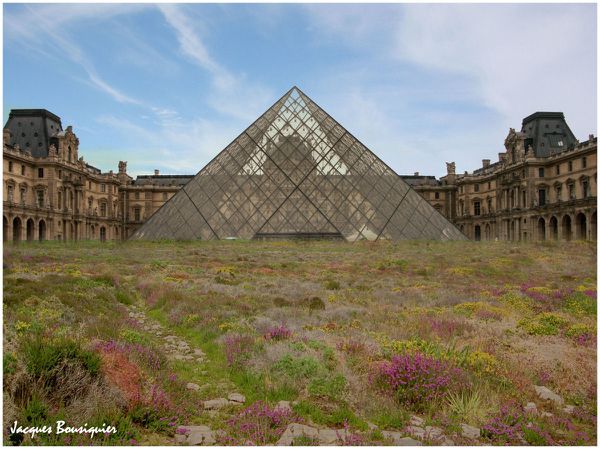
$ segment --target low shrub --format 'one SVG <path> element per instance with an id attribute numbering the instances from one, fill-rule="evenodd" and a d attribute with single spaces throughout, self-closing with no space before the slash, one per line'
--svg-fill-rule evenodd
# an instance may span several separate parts
<path id="1" fill-rule="evenodd" d="M 229 367 L 239 366 L 248 360 L 253 349 L 255 341 L 252 336 L 244 334 L 232 334 L 226 336 L 224 340 L 224 347 L 227 363 Z"/>
<path id="2" fill-rule="evenodd" d="M 292 332 L 285 324 L 281 324 L 281 325 L 268 328 L 263 336 L 267 340 L 271 340 L 275 341 L 287 339 L 291 337 Z"/>
<path id="3" fill-rule="evenodd" d="M 341 288 L 340 283 L 336 280 L 329 279 L 325 281 L 324 281 L 323 285 L 325 289 L 330 290 L 338 290 Z"/>
<path id="4" fill-rule="evenodd" d="M 299 357 L 296 358 L 289 354 L 287 354 L 274 364 L 273 369 L 274 371 L 282 373 L 293 379 L 307 379 L 316 375 L 322 368 L 319 362 L 315 359 L 309 356 Z"/>
<path id="5" fill-rule="evenodd" d="M 288 424 L 299 421 L 299 419 L 292 411 L 280 408 L 272 408 L 259 400 L 227 421 L 227 434 L 219 436 L 217 443 L 220 445 L 233 445 L 237 446 L 248 445 L 274 445 L 284 432 Z"/>
<path id="6" fill-rule="evenodd" d="M 333 375 L 329 374 L 321 374 L 311 380 L 308 386 L 308 393 L 314 396 L 326 398 L 332 400 L 339 400 L 345 391 L 347 386 L 346 378 L 341 374 L 337 374 Z"/>
<path id="7" fill-rule="evenodd" d="M 75 361 L 80 363 L 88 372 L 94 376 L 98 374 L 100 367 L 100 359 L 96 353 L 82 348 L 79 343 L 68 339 L 47 340 L 40 335 L 36 335 L 26 339 L 22 342 L 21 349 L 25 363 L 28 372 L 35 377 L 40 377 L 46 375 L 51 375 L 51 371 L 58 366 L 61 362 L 70 361 Z"/>
<path id="8" fill-rule="evenodd" d="M 473 424 L 477 424 L 483 421 L 486 413 L 482 397 L 478 390 L 473 390 L 469 392 L 452 392 L 448 394 L 447 403 L 450 413 L 459 421 Z"/>
<path id="9" fill-rule="evenodd" d="M 482 436 L 490 440 L 495 443 L 514 444 L 521 444 L 520 438 L 522 433 L 522 429 L 525 419 L 522 407 L 515 403 L 511 402 L 501 406 L 500 411 L 489 420 L 486 424 L 481 427 Z"/>
<path id="10" fill-rule="evenodd" d="M 434 401 L 439 399 L 449 391 L 462 388 L 466 383 L 466 375 L 460 368 L 453 366 L 446 361 L 436 359 L 430 356 L 418 352 L 416 353 L 393 356 L 391 361 L 383 361 L 376 364 L 372 376 L 372 382 L 379 391 L 385 394 L 392 394 L 399 403 L 413 408 L 417 410 L 423 410 Z"/>
<path id="11" fill-rule="evenodd" d="M 528 319 L 524 319 L 519 322 L 519 326 L 530 335 L 558 335 L 562 329 L 568 325 L 568 321 L 564 318 L 554 313 L 548 312 L 537 314 L 534 318 Z"/>
<path id="12" fill-rule="evenodd" d="M 567 311 L 576 315 L 597 315 L 597 303 L 595 291 L 593 291 L 594 295 L 586 294 L 587 292 L 575 291 L 566 297 L 564 308 Z"/>

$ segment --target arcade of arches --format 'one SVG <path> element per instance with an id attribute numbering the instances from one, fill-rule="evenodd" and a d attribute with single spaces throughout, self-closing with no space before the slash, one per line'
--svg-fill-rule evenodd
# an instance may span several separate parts
<path id="1" fill-rule="evenodd" d="M 79 235 L 77 223 L 74 224 L 70 222 L 60 220 L 56 223 L 52 218 L 30 217 L 19 215 L 3 214 L 3 242 L 11 241 L 15 242 L 24 241 L 46 241 L 54 225 L 64 236 L 64 241 L 74 240 L 97 239 L 104 241 L 119 238 L 119 230 L 117 226 L 108 226 L 103 224 L 95 225 L 91 224 L 87 226 L 85 235 Z"/>
<path id="2" fill-rule="evenodd" d="M 574 240 L 597 240 L 597 210 L 579 210 L 561 213 L 551 213 L 541 216 L 531 216 L 527 218 L 504 219 L 498 227 L 495 222 L 489 222 L 473 223 L 471 233 L 476 241 L 483 240 L 497 240 L 499 235 L 505 240 L 536 240 L 540 241 L 547 240 L 569 241 Z M 464 232 L 470 232 L 467 225 L 461 225 L 460 229 Z M 531 219 L 531 226 L 526 222 Z M 532 230 L 529 234 L 526 230 Z"/>

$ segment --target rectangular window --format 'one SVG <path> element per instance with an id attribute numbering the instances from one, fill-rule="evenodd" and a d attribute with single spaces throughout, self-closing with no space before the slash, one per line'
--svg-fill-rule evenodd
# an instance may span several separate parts
<path id="1" fill-rule="evenodd" d="M 135 208 L 134 211 L 134 221 L 141 221 L 140 214 L 140 210 L 139 208 Z"/>
<path id="2" fill-rule="evenodd" d="M 560 202 L 562 198 L 562 187 L 560 186 L 559 185 L 556 189 L 556 191 L 557 201 Z"/>
<path id="3" fill-rule="evenodd" d="M 573 164 L 572 161 L 569 161 L 568 164 L 568 171 L 571 172 L 572 172 L 573 168 Z"/>
<path id="4" fill-rule="evenodd" d="M 8 186 L 7 194 L 7 198 L 9 202 L 13 202 L 14 192 L 14 187 L 11 185 Z"/>
<path id="5" fill-rule="evenodd" d="M 107 206 L 104 202 L 100 204 L 100 214 L 102 217 L 106 217 L 107 210 Z"/>
<path id="6" fill-rule="evenodd" d="M 58 192 L 58 199 L 57 203 L 58 209 L 61 209 L 62 207 L 62 193 L 60 192 Z"/>
<path id="7" fill-rule="evenodd" d="M 13 169 L 13 162 L 11 161 L 9 161 L 8 166 L 8 171 L 12 173 Z"/>
<path id="8" fill-rule="evenodd" d="M 588 196 L 588 183 L 589 182 L 585 181 L 582 184 L 583 194 L 583 198 L 587 198 Z"/>
<path id="9" fill-rule="evenodd" d="M 106 186 L 105 184 L 101 184 L 101 192 L 104 193 L 106 192 Z"/>
<path id="10" fill-rule="evenodd" d="M 575 193 L 574 184 L 569 184 L 568 187 L 569 200 L 571 200 L 575 199 Z"/>
<path id="11" fill-rule="evenodd" d="M 587 166 L 587 161 L 586 157 L 583 157 L 582 160 L 582 168 L 586 168 Z"/>
<path id="12" fill-rule="evenodd" d="M 38 168 L 38 178 L 43 178 L 44 176 L 44 172 L 43 168 Z"/>
<path id="13" fill-rule="evenodd" d="M 90 180 L 88 183 L 88 187 L 91 191 L 92 187 L 92 183 Z"/>
<path id="14" fill-rule="evenodd" d="M 539 189 L 538 192 L 539 202 L 539 206 L 544 206 L 546 203 L 546 193 L 545 189 Z"/>
<path id="15" fill-rule="evenodd" d="M 474 184 L 474 190 L 475 192 L 479 192 L 479 184 Z"/>
<path id="16" fill-rule="evenodd" d="M 528 207 L 527 206 L 526 196 L 526 192 L 524 189 L 522 192 L 522 203 L 521 207 L 524 208 Z"/>
<path id="17" fill-rule="evenodd" d="M 491 182 L 488 182 L 488 186 L 487 187 L 489 191 L 491 188 Z"/>
<path id="18" fill-rule="evenodd" d="M 492 213 L 492 200 L 491 198 L 487 200 L 488 213 Z"/>
<path id="19" fill-rule="evenodd" d="M 139 192 L 135 192 L 135 199 L 138 200 L 140 199 L 140 194 Z"/>
<path id="20" fill-rule="evenodd" d="M 38 190 L 37 193 L 37 204 L 39 208 L 44 207 L 44 193 L 42 190 Z"/>
<path id="21" fill-rule="evenodd" d="M 477 216 L 481 215 L 481 208 L 480 203 L 479 201 L 475 201 L 474 204 L 474 215 Z"/>
<path id="22" fill-rule="evenodd" d="M 560 164 L 557 164 L 556 167 L 556 175 L 560 175 Z"/>
<path id="23" fill-rule="evenodd" d="M 25 173 L 25 167 L 23 164 L 21 167 L 21 175 L 23 175 L 24 177 Z"/>
<path id="24" fill-rule="evenodd" d="M 545 168 L 541 167 L 539 169 L 539 177 L 542 178 L 543 178 L 545 173 L 544 174 L 544 169 Z"/>

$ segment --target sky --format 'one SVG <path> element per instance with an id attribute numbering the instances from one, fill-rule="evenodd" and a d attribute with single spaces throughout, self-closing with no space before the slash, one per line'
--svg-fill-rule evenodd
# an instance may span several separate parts
<path id="1" fill-rule="evenodd" d="M 561 111 L 580 142 L 597 133 L 596 4 L 71 4 L 4 4 L 3 114 L 5 123 L 12 108 L 44 108 L 60 116 L 64 127 L 71 124 L 80 141 L 79 156 L 104 171 L 117 170 L 119 160 L 128 161 L 128 172 L 134 176 L 160 170 L 162 174 L 195 174 L 295 84 L 399 174 L 445 175 L 445 162 L 455 161 L 458 173 L 480 168 L 482 158 L 497 161 L 510 127 L 520 129 L 522 119 L 536 111 Z"/>

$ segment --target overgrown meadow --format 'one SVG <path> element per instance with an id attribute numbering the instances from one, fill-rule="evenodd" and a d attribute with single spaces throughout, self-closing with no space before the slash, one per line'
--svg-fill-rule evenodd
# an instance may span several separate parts
<path id="1" fill-rule="evenodd" d="M 3 437 L 5 444 L 103 445 L 174 444 L 181 425 L 205 425 L 216 432 L 216 444 L 275 444 L 290 422 L 346 432 L 338 444 L 392 444 L 385 431 L 405 432 L 414 415 L 440 429 L 458 445 L 595 445 L 597 440 L 596 329 L 597 300 L 596 245 L 584 242 L 532 244 L 465 242 L 372 242 L 197 242 L 38 244 L 4 245 Z M 112 424 L 119 430 L 115 435 L 38 435 L 33 439 L 9 433 L 11 423 L 42 426 L 60 419 L 73 426 Z M 227 397 L 233 392 L 245 396 L 243 405 L 226 401 L 222 407 L 208 408 L 205 401 Z M 541 399 L 533 386 L 546 386 L 564 402 Z M 461 434 L 462 423 L 480 429 L 480 436 L 472 441 Z M 309 437 L 299 437 L 293 444 L 317 444 Z M 290 408 L 277 408 L 281 401 L 289 401 Z"/>

